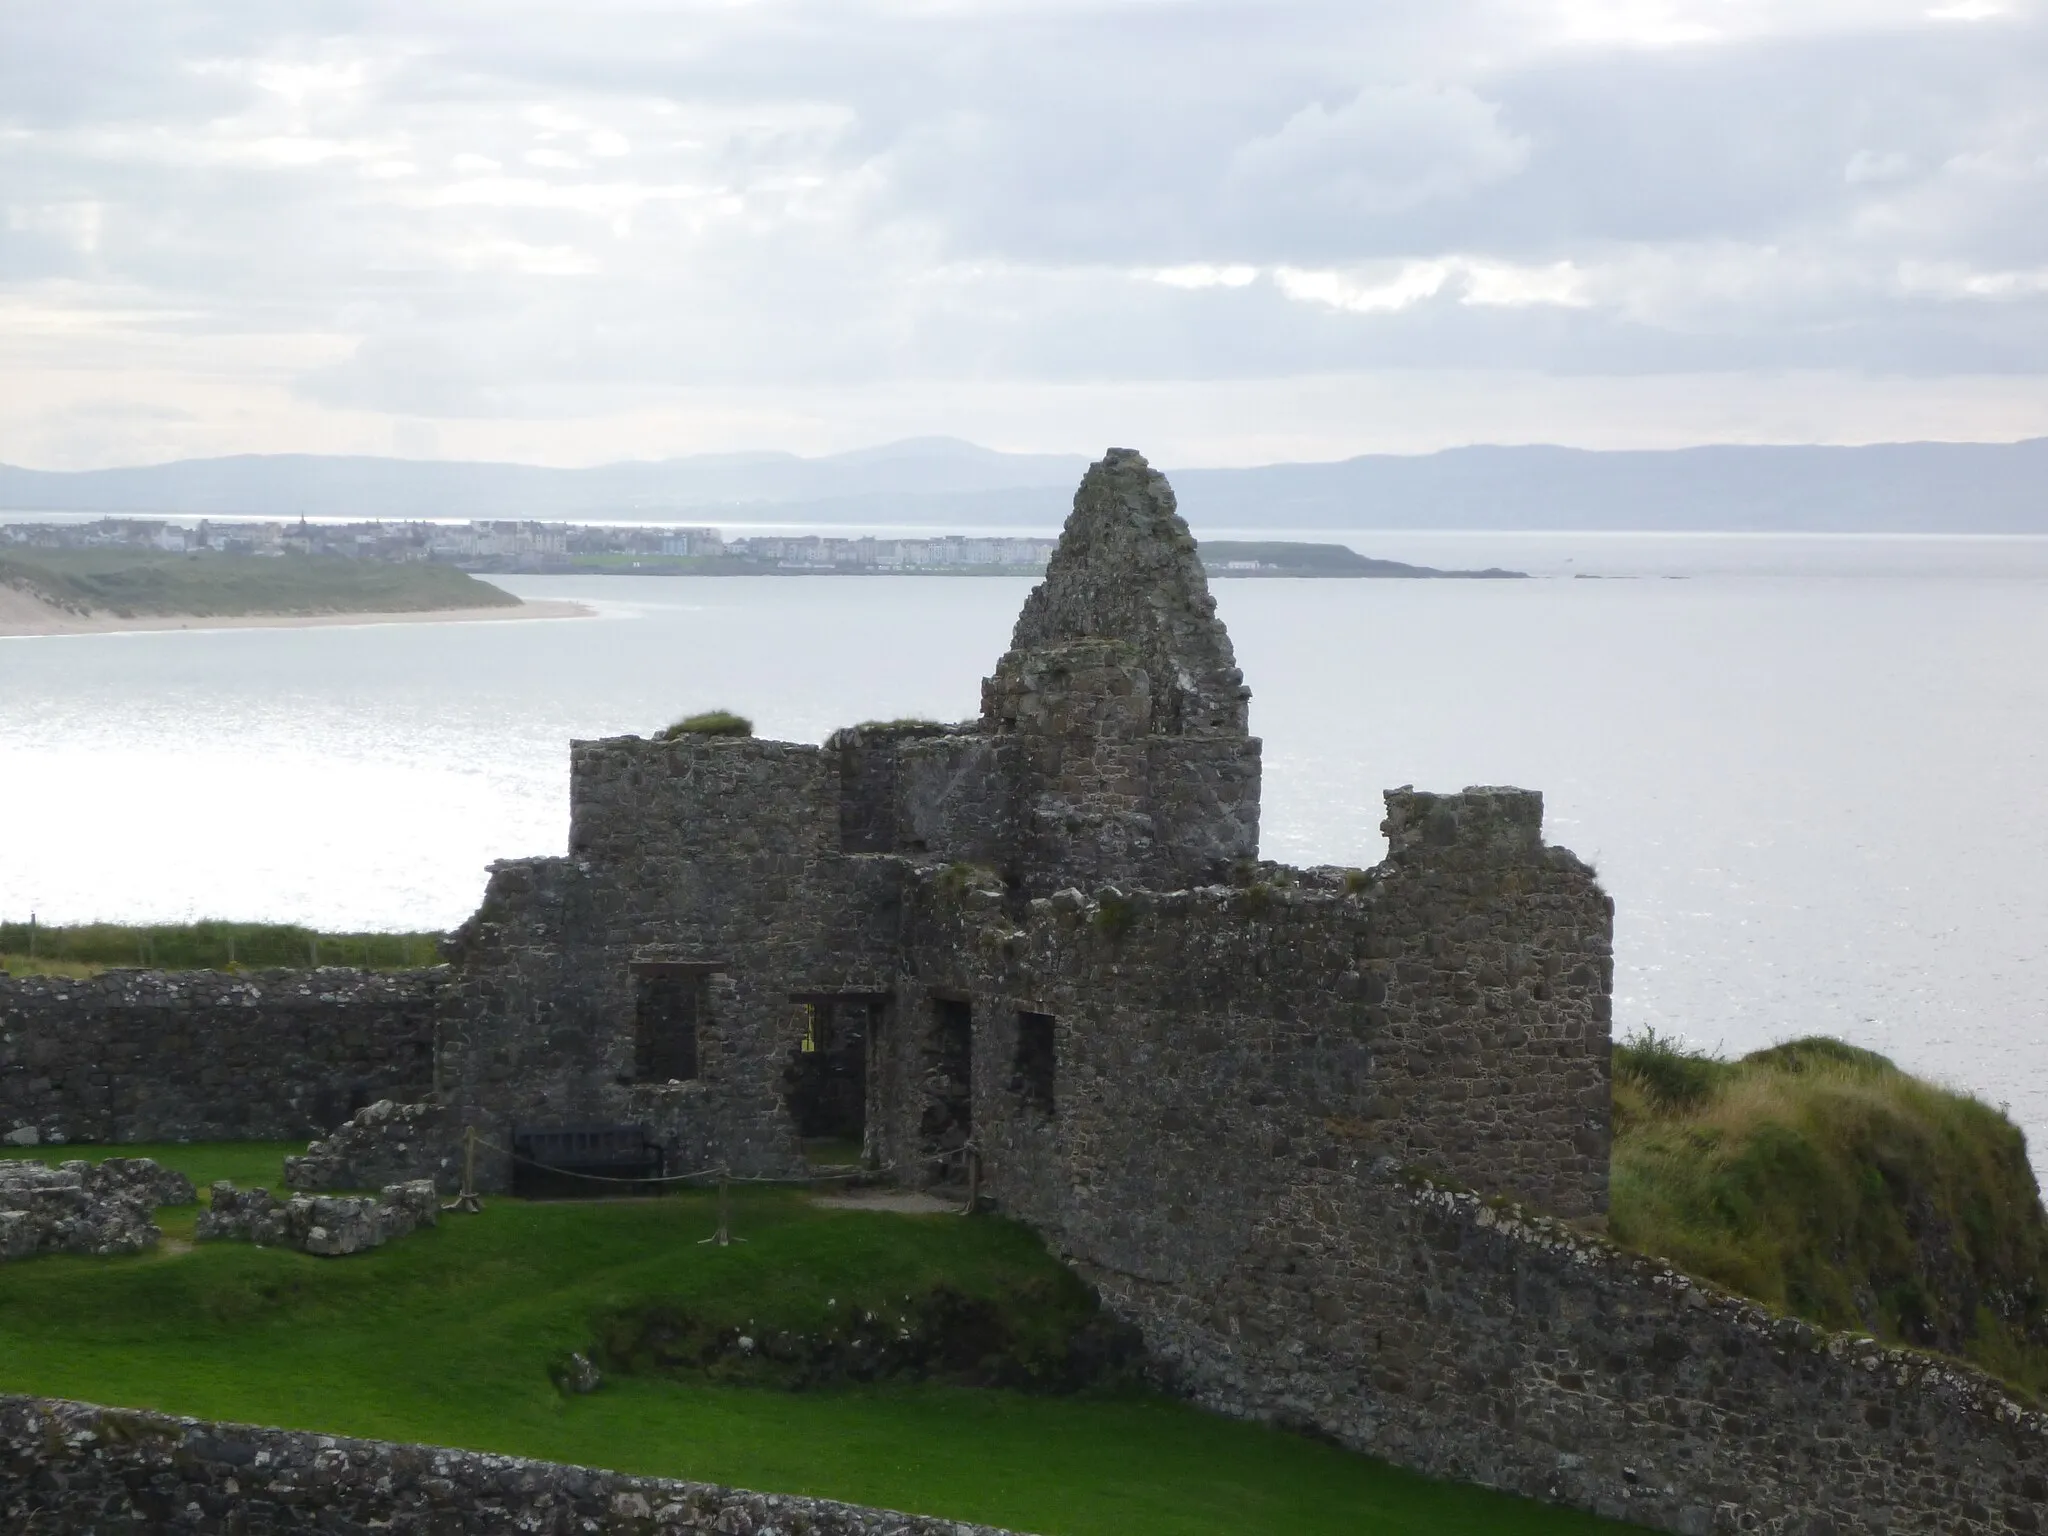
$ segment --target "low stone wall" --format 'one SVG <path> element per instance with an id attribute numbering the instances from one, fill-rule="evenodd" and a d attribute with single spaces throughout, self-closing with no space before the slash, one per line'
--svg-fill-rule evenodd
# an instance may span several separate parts
<path id="1" fill-rule="evenodd" d="M 798 1497 L 766 1495 L 699 1483 L 640 1477 L 479 1453 L 220 1424 L 57 1401 L 0 1396 L 0 1530 L 319 1533 L 373 1529 L 401 1536 L 517 1531 L 542 1536 L 590 1536 L 590 1532 L 653 1536 L 716 1530 L 723 1536 L 1006 1536 L 993 1528 Z"/>
<path id="2" fill-rule="evenodd" d="M 162 1234 L 152 1219 L 157 1206 L 191 1204 L 195 1196 L 189 1179 L 148 1159 L 108 1158 L 97 1164 L 75 1159 L 55 1168 L 32 1160 L 0 1159 L 0 1261 L 58 1252 L 100 1256 L 138 1252 L 155 1244 Z"/>
<path id="3" fill-rule="evenodd" d="M 1163 1262 L 1147 1274 L 1084 1268 L 1196 1401 L 1215 1410 L 1313 1429 L 1351 1447 L 1441 1477 L 1492 1486 L 1691 1536 L 1735 1531 L 1801 1536 L 1923 1532 L 1980 1536 L 2048 1529 L 2048 1416 L 2024 1406 L 1986 1376 L 1955 1362 L 1788 1320 L 1569 1228 L 1380 1170 L 1312 1171 L 1267 1187 L 1265 1208 L 1223 1263 Z"/>
<path id="4" fill-rule="evenodd" d="M 378 1196 L 299 1195 L 280 1201 L 263 1187 L 241 1192 L 228 1180 L 211 1185 L 209 1209 L 198 1217 L 194 1237 L 200 1241 L 240 1240 L 267 1247 L 287 1247 L 317 1256 L 340 1257 L 369 1250 L 438 1222 L 439 1200 L 432 1181 L 424 1179 L 387 1185 Z"/>
<path id="5" fill-rule="evenodd" d="M 382 1098 L 424 1100 L 433 1088 L 434 1012 L 444 970 L 380 973 L 326 967 L 307 971 L 198 972 L 110 971 L 93 978 L 0 978 L 0 1137 L 16 1144 L 301 1138 L 338 1126 L 355 1108 Z"/>

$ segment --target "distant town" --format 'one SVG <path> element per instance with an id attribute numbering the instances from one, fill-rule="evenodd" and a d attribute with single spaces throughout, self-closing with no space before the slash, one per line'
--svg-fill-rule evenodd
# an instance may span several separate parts
<path id="1" fill-rule="evenodd" d="M 445 523 L 421 521 L 201 521 L 189 526 L 164 519 L 111 517 L 77 523 L 0 523 L 0 547 L 254 556 L 322 556 L 395 564 L 440 564 L 479 574 L 880 574 L 1032 576 L 1042 574 L 1057 540 L 1049 537 L 950 535 L 900 538 L 760 535 L 726 538 L 717 528 L 497 520 Z M 1445 571 L 1366 557 L 1341 544 L 1276 541 L 1240 542 L 1203 540 L 1200 547 L 1205 568 L 1213 576 L 1512 577 L 1522 573 L 1501 570 Z"/>
<path id="2" fill-rule="evenodd" d="M 1053 538 L 943 536 L 912 538 L 756 536 L 728 540 L 714 528 L 646 525 L 612 526 L 526 521 L 423 522 L 200 521 L 193 527 L 156 519 L 108 518 L 80 524 L 0 524 L 0 542 L 42 548 L 134 548 L 176 553 L 206 551 L 250 555 L 319 555 L 395 563 L 443 562 L 469 571 L 542 574 L 697 571 L 712 567 L 818 572 L 1032 573 L 1042 570 L 1055 543 Z"/>

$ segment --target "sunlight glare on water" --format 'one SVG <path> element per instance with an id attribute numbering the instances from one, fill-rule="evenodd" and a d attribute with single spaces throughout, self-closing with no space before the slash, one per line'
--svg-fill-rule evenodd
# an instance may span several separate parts
<path id="1" fill-rule="evenodd" d="M 1351 539 L 1366 552 L 1442 565 L 1517 564 L 1530 570 L 1658 578 L 1508 582 L 1221 581 L 1216 591 L 1253 693 L 1253 727 L 1265 740 L 1264 853 L 1291 862 L 1370 863 L 1382 855 L 1380 790 L 1513 782 L 1545 791 L 1548 836 L 1595 862 L 1617 903 L 1616 1028 L 1654 1027 L 1737 1052 L 1800 1033 L 1836 1033 L 2011 1106 L 2040 1148 L 2048 1139 L 2048 926 L 2040 874 L 2048 854 L 2048 541 L 1655 539 L 1648 537 L 1378 535 Z M 686 712 L 723 705 L 754 716 L 760 734 L 810 741 L 863 718 L 969 717 L 1029 583 L 998 578 L 506 578 L 521 594 L 588 600 L 596 619 L 230 631 L 0 640 L 0 791 L 7 809 L 0 914 L 51 921 L 229 916 L 343 927 L 448 927 L 473 909 L 490 859 L 563 850 L 571 738 L 651 731 Z"/>

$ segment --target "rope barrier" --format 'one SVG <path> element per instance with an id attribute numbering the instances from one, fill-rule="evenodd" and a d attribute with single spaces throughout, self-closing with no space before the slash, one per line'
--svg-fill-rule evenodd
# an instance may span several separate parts
<path id="1" fill-rule="evenodd" d="M 607 1184 L 631 1186 L 663 1186 L 683 1184 L 718 1176 L 718 1226 L 713 1235 L 700 1242 L 722 1247 L 747 1240 L 731 1233 L 729 1191 L 733 1182 L 804 1187 L 889 1174 L 904 1166 L 921 1167 L 965 1158 L 969 1193 L 960 1215 L 973 1216 L 979 1207 L 982 1169 L 979 1146 L 970 1141 L 963 1146 L 901 1164 L 893 1162 L 871 1169 L 854 1168 L 826 1173 L 811 1172 L 801 1176 L 733 1175 L 727 1163 L 675 1175 L 627 1176 L 593 1174 L 545 1163 L 479 1136 L 474 1126 L 468 1126 L 464 1138 L 464 1176 L 460 1196 L 443 1210 L 479 1213 L 483 1207 L 474 1182 L 476 1150 L 481 1146 L 528 1167 L 566 1177 Z"/>
<path id="2" fill-rule="evenodd" d="M 626 1185 L 661 1185 L 685 1183 L 723 1174 L 728 1182 L 787 1185 L 794 1186 L 870 1177 L 894 1172 L 902 1168 L 941 1164 L 974 1154 L 978 1165 L 978 1150 L 969 1145 L 902 1163 L 892 1162 L 872 1168 L 852 1168 L 835 1172 L 815 1172 L 804 1175 L 731 1175 L 727 1164 L 713 1165 L 686 1173 L 649 1176 L 600 1175 L 549 1164 L 501 1146 L 486 1138 L 476 1136 L 473 1143 L 531 1168 L 591 1182 Z"/>

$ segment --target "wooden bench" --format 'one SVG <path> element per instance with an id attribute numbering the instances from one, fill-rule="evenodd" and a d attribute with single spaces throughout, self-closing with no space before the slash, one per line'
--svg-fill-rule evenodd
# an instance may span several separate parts
<path id="1" fill-rule="evenodd" d="M 645 1125 L 583 1125 L 513 1128 L 513 1193 L 531 1199 L 658 1193 L 659 1185 L 604 1181 L 657 1179 L 666 1173 L 666 1150 L 651 1138 Z"/>

